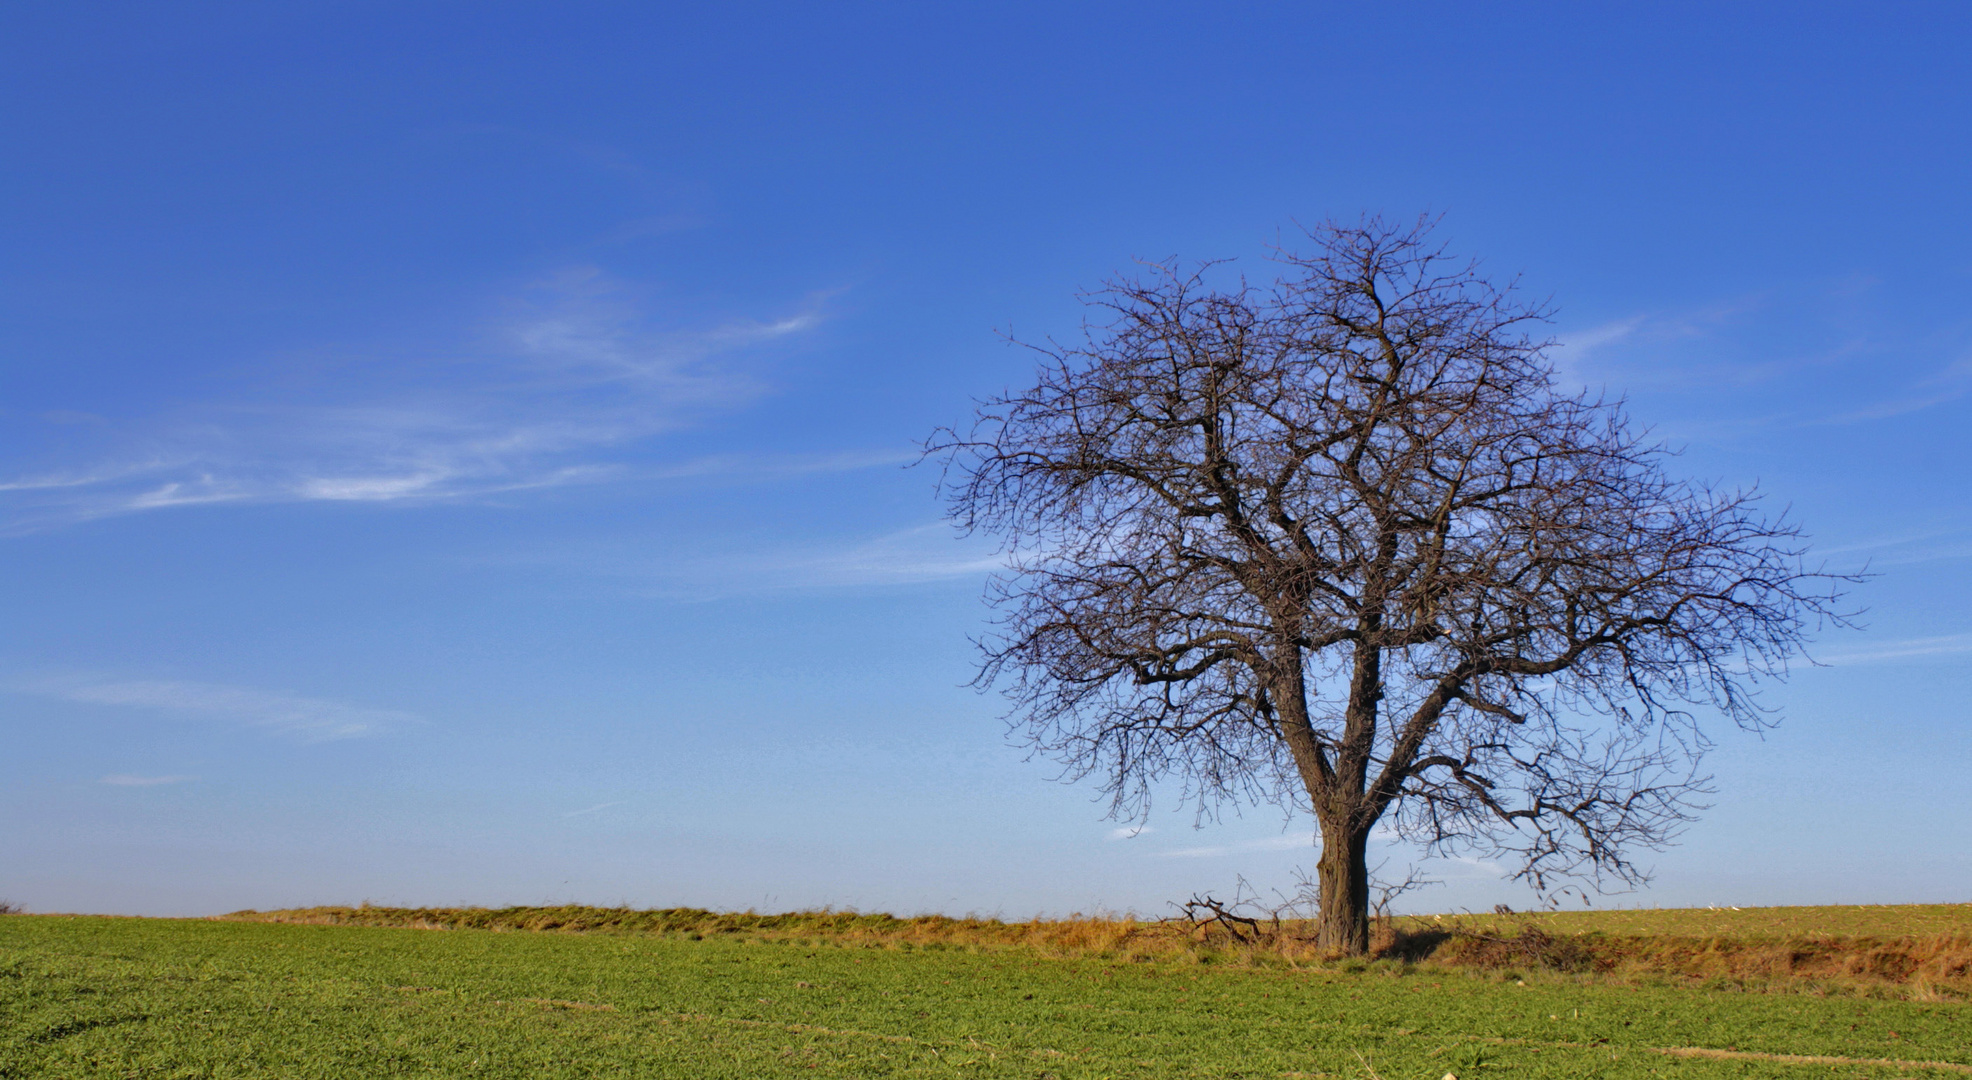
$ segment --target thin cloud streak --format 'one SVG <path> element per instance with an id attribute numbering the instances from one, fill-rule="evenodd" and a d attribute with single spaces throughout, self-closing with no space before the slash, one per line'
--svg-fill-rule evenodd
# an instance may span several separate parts
<path id="1" fill-rule="evenodd" d="M 1916 382 L 1901 396 L 1858 410 L 1842 413 L 1826 418 L 1821 422 L 1832 425 L 1846 425 L 1894 418 L 1960 400 L 1972 391 L 1972 356 L 1954 361 L 1931 375 Z"/>
<path id="2" fill-rule="evenodd" d="M 1679 312 L 1638 314 L 1587 328 L 1560 332 L 1548 353 L 1563 381 L 1586 390 L 1681 390 L 1750 385 L 1768 381 L 1793 366 L 1786 361 L 1723 363 L 1712 348 L 1698 349 L 1743 314 L 1759 306 L 1758 299 L 1725 302 Z"/>
<path id="3" fill-rule="evenodd" d="M 1644 316 L 1638 315 L 1599 326 L 1560 334 L 1548 353 L 1562 379 L 1586 387 L 1591 385 L 1593 380 L 1584 372 L 1594 355 L 1604 347 L 1630 338 L 1647 321 Z"/>
<path id="4" fill-rule="evenodd" d="M 0 481 L 0 493 L 13 492 L 50 491 L 94 486 L 135 475 L 140 475 L 163 466 L 159 463 L 145 464 L 78 474 L 63 474 L 21 477 L 10 481 Z"/>
<path id="5" fill-rule="evenodd" d="M 1560 332 L 1549 351 L 1561 382 L 1587 391 L 1626 394 L 1643 391 L 1731 398 L 1734 391 L 1766 386 L 1761 405 L 1781 397 L 1811 372 L 1821 384 L 1845 372 L 1852 378 L 1864 376 L 1841 401 L 1865 403 L 1831 413 L 1823 400 L 1798 399 L 1758 414 L 1673 421 L 1658 431 L 1683 441 L 1713 442 L 1776 428 L 1795 429 L 1853 425 L 1895 418 L 1959 401 L 1972 393 L 1972 356 L 1958 356 L 1927 374 L 1884 386 L 1881 376 L 1887 356 L 1912 354 L 1911 346 L 1835 324 L 1813 340 L 1788 343 L 1746 338 L 1759 324 L 1746 318 L 1756 314 L 1769 321 L 1788 310 L 1796 310 L 1796 322 L 1824 321 L 1830 308 L 1845 310 L 1855 302 L 1845 289 L 1818 293 L 1754 295 L 1686 311 L 1640 314 L 1585 328 Z"/>
<path id="6" fill-rule="evenodd" d="M 1894 536 L 1874 538 L 1829 546 L 1817 545 L 1816 554 L 1827 555 L 1874 551 L 1903 546 L 1950 535 L 1952 530 L 1931 529 L 1917 532 L 1908 532 Z"/>
<path id="7" fill-rule="evenodd" d="M 582 809 L 568 812 L 561 815 L 565 819 L 569 819 L 582 816 L 591 815 L 616 806 L 626 805 L 626 801 L 613 801 L 599 804 Z"/>
<path id="8" fill-rule="evenodd" d="M 1898 536 L 1862 541 L 1816 549 L 1817 554 L 1826 555 L 1868 553 L 1866 563 L 1872 569 L 1913 565 L 1972 557 L 1972 540 L 1963 528 L 1937 528 L 1911 532 Z"/>
<path id="9" fill-rule="evenodd" d="M 916 450 L 894 449 L 779 455 L 714 455 L 694 459 L 637 473 L 640 478 L 665 479 L 726 478 L 743 482 L 857 471 L 888 466 L 902 466 L 918 460 L 920 456 Z"/>
<path id="10" fill-rule="evenodd" d="M 478 561 L 495 566 L 534 565 L 588 578 L 617 581 L 646 596 L 685 602 L 704 602 L 734 596 L 795 591 L 896 587 L 978 577 L 1007 569 L 1011 557 L 985 537 L 957 537 L 948 523 L 942 521 L 897 530 L 871 538 L 718 552 L 681 550 L 653 541 L 632 547 L 624 542 L 578 544 L 491 556 Z M 869 467 L 866 462 L 843 457 L 840 468 Z M 717 476 L 721 463 L 707 463 L 708 474 Z M 894 459 L 882 454 L 873 460 L 887 464 Z M 792 465 L 784 475 L 799 475 Z"/>
<path id="11" fill-rule="evenodd" d="M 1931 547 L 1871 559 L 1870 565 L 1877 568 L 1916 565 L 1926 563 L 1972 557 L 1972 542 L 1961 541 L 1953 544 Z"/>
<path id="12" fill-rule="evenodd" d="M 85 704 L 126 707 L 277 730 L 312 743 L 370 736 L 418 723 L 422 718 L 409 712 L 367 708 L 334 701 L 223 685 L 182 681 L 124 680 L 68 676 L 17 681 L 5 687 L 13 691 Z"/>
<path id="13" fill-rule="evenodd" d="M 725 595 L 731 593 L 905 585 L 979 576 L 1007 568 L 1010 556 L 980 538 L 955 538 L 949 523 L 939 522 L 900 530 L 830 550 L 806 546 L 679 561 L 657 572 L 673 587 L 684 591 Z"/>
<path id="14" fill-rule="evenodd" d="M 1247 840 L 1225 845 L 1205 846 L 1169 850 L 1155 853 L 1159 858 L 1194 858 L 1217 857 L 1257 851 L 1281 851 L 1313 848 L 1318 842 L 1318 836 L 1312 832 L 1298 832 L 1278 836 Z"/>
<path id="15" fill-rule="evenodd" d="M 1817 657 L 1819 663 L 1830 666 L 1850 666 L 1914 658 L 1956 656 L 1972 653 L 1972 632 L 1901 640 L 1832 655 Z"/>
<path id="16" fill-rule="evenodd" d="M 1454 872 L 1447 876 L 1462 879 L 1481 878 L 1506 878 L 1510 872 L 1503 864 L 1477 857 L 1456 854 L 1436 856 L 1432 861 L 1435 866 L 1446 864 L 1464 868 L 1464 873 Z"/>

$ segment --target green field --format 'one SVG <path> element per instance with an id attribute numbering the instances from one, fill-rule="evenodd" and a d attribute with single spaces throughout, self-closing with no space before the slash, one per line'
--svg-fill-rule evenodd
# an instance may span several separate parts
<path id="1" fill-rule="evenodd" d="M 1437 972 L 1385 963 L 1354 970 L 1041 956 L 1032 950 L 882 947 L 687 936 L 456 931 L 95 917 L 0 917 L 0 1077 L 460 1076 L 538 1077 L 981 1076 L 1037 1078 L 1158 1077 L 1553 1077 L 1948 1076 L 1972 1073 L 1972 1007 L 1964 1003 L 1624 984 L 1550 974 Z M 1860 1059 L 1856 1064 L 1783 1060 L 1786 1056 Z M 1665 1053 L 1679 1048 L 1724 1052 L 1715 1058 Z"/>

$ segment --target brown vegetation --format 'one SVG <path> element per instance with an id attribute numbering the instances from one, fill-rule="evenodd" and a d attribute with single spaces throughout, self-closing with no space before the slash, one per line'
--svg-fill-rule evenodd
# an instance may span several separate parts
<path id="1" fill-rule="evenodd" d="M 1373 961 L 1346 959 L 1316 944 L 1317 928 L 1306 920 L 1223 920 L 1203 911 L 1188 919 L 1148 920 L 1126 915 L 1024 921 L 823 911 L 764 914 L 683 908 L 650 910 L 584 907 L 437 908 L 331 907 L 227 914 L 226 920 L 447 930 L 641 934 L 891 949 L 1025 949 L 1051 956 L 1259 965 L 1373 967 L 1410 965 L 1514 978 L 1547 974 L 1623 980 L 1677 979 L 1760 989 L 1879 993 L 1933 1000 L 1972 998 L 1972 904 L 1872 908 L 1860 919 L 1844 908 L 1753 909 L 1734 914 L 1706 910 L 1471 916 L 1410 916 L 1379 920 L 1373 939 Z M 1797 929 L 1802 923 L 1827 926 L 1826 932 Z"/>

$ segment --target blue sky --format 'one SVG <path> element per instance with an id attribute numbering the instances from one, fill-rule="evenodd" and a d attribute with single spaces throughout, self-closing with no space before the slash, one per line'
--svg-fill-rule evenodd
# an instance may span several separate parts
<path id="1" fill-rule="evenodd" d="M 1714 807 L 1625 904 L 1971 901 L 1972 508 L 1965 464 L 1972 407 L 1972 16 L 1963 5 L 1197 5 L 101 4 L 9 4 L 0 34 L 0 895 L 33 909 L 188 914 L 311 903 L 598 903 L 1000 912 L 1144 911 L 1244 876 L 1266 891 L 1314 861 L 1307 823 L 1263 807 L 1204 824 L 1168 800 L 1136 836 L 1005 742 L 998 701 L 967 689 L 991 549 L 952 537 L 912 444 L 1032 371 L 1001 338 L 1073 334 L 1082 290 L 1146 257 L 1230 258 L 1264 278 L 1268 245 L 1325 216 L 1443 214 L 1442 238 L 1553 305 L 1563 378 L 1625 396 L 1696 477 L 1760 485 L 1807 526 L 1832 566 L 1873 566 L 1865 630 L 1824 636 L 1812 667 L 1769 694 L 1788 719 L 1765 739 L 1720 729 Z M 1429 868 L 1447 883 L 1410 901 L 1426 911 L 1529 901 L 1492 866 L 1452 861 Z"/>

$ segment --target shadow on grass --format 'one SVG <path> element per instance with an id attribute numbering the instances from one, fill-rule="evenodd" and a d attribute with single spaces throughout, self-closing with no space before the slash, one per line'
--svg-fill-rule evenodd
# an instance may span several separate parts
<path id="1" fill-rule="evenodd" d="M 69 1021 L 59 1024 L 27 1037 L 24 1041 L 30 1044 L 43 1045 L 59 1041 L 95 1029 L 148 1020 L 148 1015 L 133 1015 Z"/>
<path id="2" fill-rule="evenodd" d="M 1392 930 L 1389 940 L 1376 950 L 1376 958 L 1393 960 L 1406 963 L 1418 963 L 1431 957 L 1438 948 L 1453 937 L 1452 932 L 1442 929 L 1431 928 L 1415 930 Z"/>

